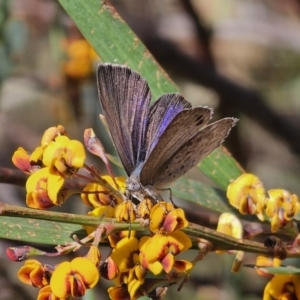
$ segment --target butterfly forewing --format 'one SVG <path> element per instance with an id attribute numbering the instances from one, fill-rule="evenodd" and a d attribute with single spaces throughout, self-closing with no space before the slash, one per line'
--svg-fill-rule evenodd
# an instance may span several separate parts
<path id="1" fill-rule="evenodd" d="M 212 113 L 212 109 L 205 107 L 195 107 L 197 108 L 186 109 L 177 114 L 176 116 L 162 134 L 158 142 L 153 150 L 149 155 L 141 171 L 140 180 L 143 185 L 152 185 L 155 175 L 157 175 L 159 169 L 176 154 L 179 149 L 203 128 L 210 120 Z"/>
<path id="2" fill-rule="evenodd" d="M 180 148 L 160 166 L 156 173 L 152 173 L 152 178 L 148 180 L 150 184 L 156 186 L 163 185 L 176 179 L 198 164 L 199 161 L 208 155 L 220 145 L 227 136 L 237 120 L 233 118 L 225 118 L 209 125 L 200 131 L 184 144 L 182 144 Z"/>
<path id="3" fill-rule="evenodd" d="M 141 160 L 140 156 L 142 152 L 145 142 L 146 127 L 151 97 L 150 91 L 147 82 L 138 74 L 123 66 L 107 64 L 103 64 L 98 66 L 98 77 L 97 77 L 99 97 L 102 108 L 115 146 L 125 169 L 128 175 L 132 173 L 135 168 Z"/>

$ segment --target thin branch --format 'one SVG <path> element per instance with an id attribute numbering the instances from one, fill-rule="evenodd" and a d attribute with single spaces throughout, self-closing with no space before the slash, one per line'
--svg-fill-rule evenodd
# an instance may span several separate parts
<path id="1" fill-rule="evenodd" d="M 192 2 L 191 4 L 191 0 L 180 0 L 181 4 L 192 21 L 195 27 L 197 33 L 197 37 L 199 42 L 200 43 L 206 57 L 206 62 L 207 62 L 212 66 L 210 67 L 214 67 L 215 64 L 213 56 L 211 52 L 210 45 L 212 35 L 212 31 L 204 26 L 194 8 Z"/>
<path id="2" fill-rule="evenodd" d="M 26 174 L 16 169 L 4 168 L 0 168 L 0 183 L 15 184 L 13 185 L 25 186 L 26 181 L 28 177 Z"/>

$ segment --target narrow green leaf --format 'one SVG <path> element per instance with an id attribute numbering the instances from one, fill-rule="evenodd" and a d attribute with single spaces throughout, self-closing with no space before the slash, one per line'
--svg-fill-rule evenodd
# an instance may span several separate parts
<path id="1" fill-rule="evenodd" d="M 86 293 L 82 298 L 82 300 L 96 300 L 96 298 L 98 299 L 100 298 L 96 297 L 96 291 L 93 289 L 88 289 L 87 288 Z"/>
<path id="2" fill-rule="evenodd" d="M 80 30 L 85 37 L 93 47 L 100 57 L 103 62 L 117 63 L 129 65 L 133 70 L 137 71 L 147 79 L 153 95 L 155 99 L 162 94 L 170 92 L 175 92 L 179 90 L 169 79 L 142 43 L 118 14 L 108 1 L 91 0 L 87 1 L 75 0 L 58 0 L 66 11 L 73 19 Z"/>
<path id="3" fill-rule="evenodd" d="M 207 157 L 201 161 L 198 165 L 198 169 L 209 178 L 216 184 L 221 188 L 225 190 L 227 189 L 228 184 L 240 176 L 244 173 L 243 169 L 241 167 L 224 147 L 220 147 L 214 151 Z"/>
<path id="4" fill-rule="evenodd" d="M 120 168 L 123 168 L 122 163 L 119 157 L 111 155 L 107 153 L 105 153 L 105 154 L 109 161 L 115 165 Z"/>
<path id="5" fill-rule="evenodd" d="M 82 33 L 102 59 L 101 61 L 128 65 L 147 79 L 153 95 L 155 99 L 163 93 L 173 92 L 177 92 L 178 88 L 174 84 L 159 66 L 138 38 L 120 17 L 112 6 L 107 1 L 91 0 L 87 1 L 75 0 L 58 0 L 66 11 L 72 18 Z M 233 158 L 226 152 L 217 149 L 213 154 L 202 160 L 199 166 L 200 170 L 220 187 L 225 190 L 230 180 L 238 177 L 243 172 Z"/>
<path id="6" fill-rule="evenodd" d="M 237 209 L 230 205 L 226 196 L 226 192 L 221 189 L 212 187 L 195 180 L 189 179 L 185 177 L 180 177 L 172 186 L 172 194 L 182 199 L 209 209 L 219 213 L 227 212 L 232 214 L 236 216 L 240 219 L 246 221 L 257 222 L 257 217 L 254 215 L 241 215 Z"/>
<path id="7" fill-rule="evenodd" d="M 231 206 L 228 202 L 225 192 L 217 188 L 212 187 L 204 184 L 200 182 L 182 177 L 177 180 L 172 186 L 172 193 L 178 197 L 193 203 L 195 203 L 220 213 L 225 212 L 237 213 L 238 211 Z"/>
<path id="8" fill-rule="evenodd" d="M 299 268 L 283 267 L 285 266 L 279 267 L 261 267 L 255 266 L 255 268 L 260 270 L 265 273 L 269 274 L 278 275 L 282 274 L 289 275 L 293 275 L 300 274 L 300 270 Z"/>
<path id="9" fill-rule="evenodd" d="M 80 225 L 63 223 L 33 219 L 22 218 L 16 217 L 12 217 L 0 216 L 0 238 L 9 239 L 18 241 L 34 243 L 38 243 L 46 245 L 53 245 L 64 244 L 72 241 L 72 235 L 75 234 L 80 238 L 84 237 L 86 233 Z"/>

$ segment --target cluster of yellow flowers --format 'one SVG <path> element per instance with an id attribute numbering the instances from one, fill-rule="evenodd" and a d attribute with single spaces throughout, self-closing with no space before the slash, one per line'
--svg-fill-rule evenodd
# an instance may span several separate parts
<path id="1" fill-rule="evenodd" d="M 38 147 L 30 154 L 21 147 L 15 152 L 12 159 L 15 166 L 29 175 L 26 185 L 26 203 L 29 207 L 37 209 L 47 209 L 64 203 L 69 196 L 76 193 L 81 195 L 82 202 L 93 209 L 87 215 L 99 217 L 99 225 L 101 218 L 114 218 L 116 222 L 133 223 L 137 218 L 145 227 L 145 232 L 121 231 L 112 223 L 99 226 L 84 226 L 88 236 L 83 240 L 56 247 L 57 253 L 48 256 L 62 255 L 78 249 L 84 245 L 88 247 L 87 255 L 55 265 L 42 264 L 35 259 L 28 259 L 18 273 L 20 280 L 40 289 L 37 300 L 59 300 L 85 296 L 87 289 L 93 288 L 101 277 L 113 281 L 115 285 L 107 290 L 112 300 L 135 299 L 153 293 L 158 286 L 167 286 L 171 284 L 186 281 L 196 262 L 201 259 L 201 252 L 191 261 L 178 259 L 177 255 L 190 248 L 201 240 L 193 239 L 180 230 L 189 226 L 183 210 L 171 204 L 146 197 L 136 204 L 126 197 L 125 178 L 113 176 L 107 163 L 103 148 L 91 129 L 86 130 L 84 136 L 85 145 L 90 152 L 102 158 L 108 169 L 109 175 L 102 175 L 93 167 L 86 164 L 86 156 L 83 144 L 76 140 L 70 140 L 64 128 L 60 125 L 46 130 Z M 270 221 L 272 233 L 290 224 L 300 209 L 298 197 L 282 189 L 273 189 L 266 192 L 260 180 L 252 174 L 244 174 L 228 185 L 227 196 L 230 204 L 239 210 L 241 214 L 254 214 L 262 221 Z M 296 270 L 281 267 L 281 260 L 259 256 L 255 267 L 258 274 L 272 278 L 265 288 L 263 300 L 278 299 L 300 299 L 299 276 Z M 237 240 L 242 240 L 244 231 L 242 222 L 234 214 L 222 213 L 216 231 L 233 237 Z M 20 250 L 22 260 L 37 254 L 44 255 L 41 251 L 24 245 Z M 232 271 L 238 271 L 243 259 L 244 251 L 229 250 L 225 252 L 237 254 Z M 111 249 L 109 256 L 102 260 L 99 248 L 100 243 L 105 242 Z M 12 259 L 19 258 L 15 248 L 9 248 L 6 254 Z M 75 178 L 85 181 L 84 183 L 70 184 Z M 224 254 L 224 249 L 216 252 Z"/>
<path id="2" fill-rule="evenodd" d="M 297 195 L 291 194 L 287 191 L 283 189 L 272 189 L 268 191 L 268 198 L 266 195 L 264 187 L 259 178 L 252 174 L 243 174 L 227 187 L 227 197 L 231 205 L 239 210 L 240 214 L 255 214 L 262 222 L 268 217 L 271 221 L 271 231 L 275 232 L 280 228 L 286 226 L 293 219 L 300 209 L 300 204 Z"/>
<path id="3" fill-rule="evenodd" d="M 39 261 L 32 259 L 25 261 L 25 265 L 19 269 L 18 276 L 21 281 L 37 288 L 40 288 L 37 300 L 55 300 L 70 299 L 70 297 L 81 297 L 85 294 L 87 289 L 93 288 L 97 283 L 100 277 L 100 274 L 97 267 L 100 261 L 99 250 L 95 246 L 91 246 L 89 252 L 86 257 L 77 257 L 70 261 L 63 262 L 56 266 L 44 265 L 39 262 Z"/>
<path id="4" fill-rule="evenodd" d="M 125 186 L 125 178 L 107 176 L 101 176 L 97 170 L 84 164 L 86 157 L 83 145 L 78 141 L 69 139 L 65 130 L 61 125 L 46 130 L 38 147 L 30 154 L 21 147 L 13 155 L 13 163 L 20 169 L 30 175 L 26 184 L 27 197 L 26 204 L 32 208 L 44 209 L 63 204 L 69 196 L 75 193 L 80 193 L 83 203 L 94 208 L 88 215 L 111 218 L 115 218 L 119 222 L 132 222 L 137 218 L 141 218 L 147 221 L 149 233 L 138 237 L 134 231 L 126 231 L 116 232 L 112 228 L 105 238 L 112 250 L 110 255 L 102 262 L 98 245 L 101 240 L 95 238 L 85 257 L 77 257 L 70 262 L 66 261 L 56 266 L 43 265 L 36 260 L 27 260 L 19 272 L 20 280 L 40 289 L 37 300 L 48 299 L 68 299 L 85 295 L 86 289 L 93 288 L 101 277 L 114 281 L 115 285 L 107 290 L 111 299 L 136 299 L 151 292 L 155 286 L 175 282 L 186 276 L 193 266 L 191 262 L 174 258 L 180 253 L 190 248 L 192 243 L 189 237 L 180 230 L 188 225 L 183 209 L 175 208 L 171 203 L 155 202 L 148 198 L 142 199 L 138 206 L 124 196 Z M 88 130 L 85 135 L 85 141 L 93 154 L 102 155 L 96 151 L 97 147 L 91 147 L 91 143 L 98 143 L 92 131 Z M 68 180 L 77 177 L 88 181 L 83 188 L 71 189 L 68 185 Z M 60 246 L 56 247 L 63 254 L 69 252 L 80 246 L 76 245 L 66 248 Z M 85 226 L 88 235 L 96 236 L 97 228 L 90 226 Z M 83 175 L 78 171 L 86 169 L 89 176 Z M 153 280 L 149 274 L 160 275 Z M 12 257 L 14 253 L 8 251 L 8 255 Z"/>
<path id="5" fill-rule="evenodd" d="M 300 278 L 299 269 L 297 269 L 292 266 L 286 268 L 290 270 L 290 274 L 287 272 L 281 274 L 279 270 L 287 270 L 282 268 L 281 267 L 281 259 L 259 256 L 258 255 L 256 263 L 256 270 L 258 274 L 262 276 L 271 278 L 264 290 L 263 300 L 269 300 L 276 299 L 281 300 L 300 299 Z M 273 268 L 278 269 L 278 274 L 271 274 L 268 272 L 269 268 Z"/>
<path id="6" fill-rule="evenodd" d="M 241 214 L 254 214 L 262 221 L 269 220 L 271 227 L 271 231 L 274 233 L 280 229 L 289 225 L 292 226 L 294 218 L 300 210 L 300 204 L 297 195 L 291 194 L 287 191 L 283 189 L 272 189 L 267 192 L 268 198 L 262 183 L 254 174 L 243 174 L 228 186 L 227 191 L 227 197 L 231 205 L 238 209 Z M 281 259 L 259 256 L 258 255 L 255 268 L 259 275 L 271 278 L 264 290 L 263 300 L 279 299 L 278 300 L 300 299 L 300 270 L 293 267 L 281 267 Z M 291 250 L 297 252 L 299 236 L 290 245 Z M 239 225 L 235 228 L 241 228 Z M 232 235 L 238 237 L 238 234 Z M 238 229 L 238 233 L 242 232 Z"/>
<path id="7" fill-rule="evenodd" d="M 65 130 L 62 126 L 52 127 L 45 131 L 41 141 L 41 145 L 39 146 L 30 154 L 20 146 L 11 159 L 17 168 L 30 175 L 26 183 L 26 204 L 32 208 L 47 209 L 53 206 L 62 204 L 68 196 L 75 192 L 70 189 L 64 189 L 65 178 L 73 177 L 84 165 L 85 157 L 85 153 L 83 145 L 78 141 L 69 139 Z"/>

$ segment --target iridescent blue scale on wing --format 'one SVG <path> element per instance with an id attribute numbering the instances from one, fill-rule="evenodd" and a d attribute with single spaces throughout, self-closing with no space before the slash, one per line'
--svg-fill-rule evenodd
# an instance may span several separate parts
<path id="1" fill-rule="evenodd" d="M 166 94 L 162 96 L 150 107 L 149 118 L 147 126 L 147 136 L 145 148 L 146 152 L 146 157 L 148 157 L 158 142 L 161 136 L 167 127 L 178 113 L 180 113 L 183 109 L 192 108 L 191 104 L 184 98 L 178 94 Z"/>

